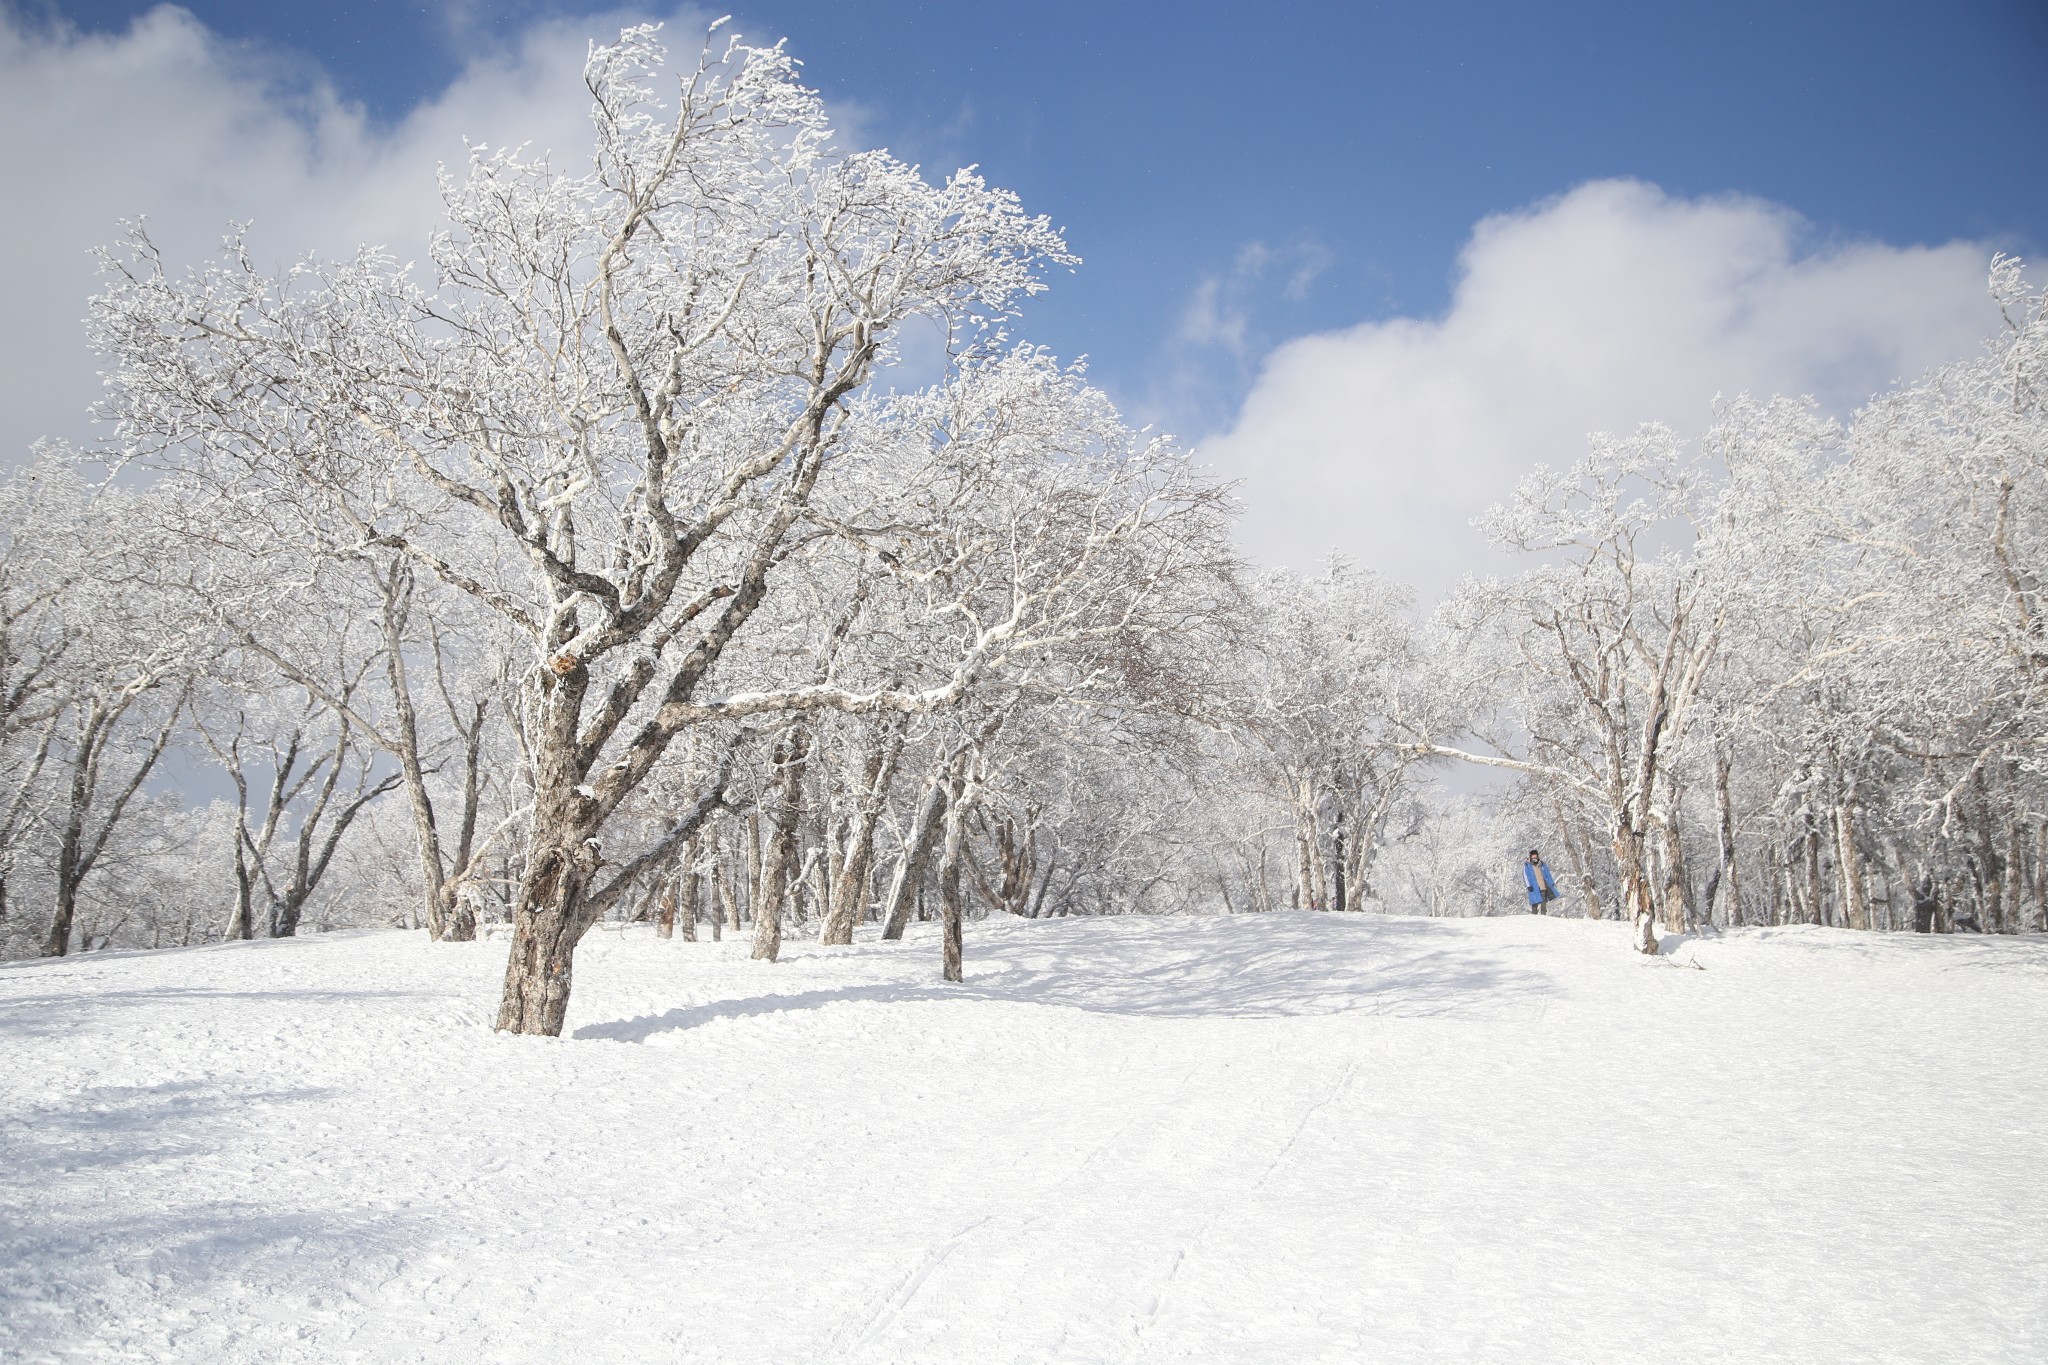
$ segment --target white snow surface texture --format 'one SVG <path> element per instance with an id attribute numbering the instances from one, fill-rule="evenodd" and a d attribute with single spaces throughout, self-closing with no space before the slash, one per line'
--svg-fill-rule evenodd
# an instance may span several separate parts
<path id="1" fill-rule="evenodd" d="M 777 966 L 746 961 L 746 944 L 662 942 L 640 929 L 594 932 L 580 952 L 569 1037 L 497 1037 L 488 1028 L 506 944 L 439 945 L 392 931 L 12 966 L 0 972 L 0 1352 L 7 1361 L 458 1362 L 1763 1362 L 2048 1360 L 2048 943 L 1752 929 L 1638 960 L 1619 925 L 1521 917 L 1474 921 L 1290 915 L 971 924 L 966 985 L 943 985 L 927 926 L 903 944 L 791 945 Z"/>

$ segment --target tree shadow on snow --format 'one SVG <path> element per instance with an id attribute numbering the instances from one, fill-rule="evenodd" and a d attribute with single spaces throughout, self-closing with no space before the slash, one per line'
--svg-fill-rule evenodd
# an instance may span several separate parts
<path id="1" fill-rule="evenodd" d="M 18 1273 L 0 1277 L 0 1359 L 97 1359 L 113 1345 L 146 1352 L 152 1339 L 188 1337 L 207 1326 L 267 1358 L 298 1336 L 313 1303 L 379 1285 L 434 1241 L 435 1228 L 415 1214 L 317 1209 L 282 1211 L 227 1199 L 160 1209 L 130 1209 L 4 1228 Z"/>
<path id="2" fill-rule="evenodd" d="M 1425 920 L 1301 913 L 1229 917 L 1198 921 L 1069 920 L 1022 926 L 977 943 L 969 929 L 967 982 L 958 985 L 922 979 L 727 999 L 578 1028 L 573 1037 L 634 1042 L 711 1022 L 854 1002 L 907 1003 L 974 1000 L 1043 1004 L 1116 1015 L 1163 1017 L 1279 1018 L 1370 1011 L 1401 1017 L 1495 1013 L 1525 1005 L 1548 990 L 1550 977 L 1523 965 L 1509 963 L 1467 939 L 1447 946 L 1442 929 Z M 913 962 L 930 968 L 930 945 L 919 945 Z"/>
<path id="3" fill-rule="evenodd" d="M 143 1087 L 99 1086 L 79 1090 L 17 1115 L 0 1128 L 0 1169 L 12 1183 L 28 1178 L 90 1172 L 140 1162 L 172 1161 L 183 1157 L 216 1155 L 233 1146 L 234 1136 L 255 1109 L 326 1099 L 339 1093 L 328 1087 L 305 1087 L 287 1090 L 222 1091 L 215 1082 L 192 1080 Z"/>
<path id="4" fill-rule="evenodd" d="M 235 1198 L 234 1162 L 254 1110 L 334 1098 L 330 1088 L 224 1091 L 213 1081 L 189 1080 L 144 1087 L 90 1087 L 51 1099 L 0 1124 L 0 1248 L 11 1273 L 0 1274 L 0 1359 L 97 1355 L 108 1334 L 159 1333 L 166 1310 L 182 1319 L 188 1330 L 205 1321 L 242 1331 L 252 1324 L 222 1304 L 221 1291 L 271 1293 L 313 1285 L 389 1278 L 388 1266 L 431 1240 L 435 1230 L 427 1217 L 407 1210 L 319 1207 L 348 1192 L 308 1185 L 303 1192 L 308 1207 L 281 1207 Z M 202 1198 L 190 1198 L 195 1185 L 175 1172 L 160 1178 L 153 1168 L 190 1162 L 220 1170 Z"/>
<path id="5" fill-rule="evenodd" d="M 97 1013 L 116 1009 L 151 1008 L 222 1001 L 269 1002 L 290 1006 L 350 1003 L 370 999 L 446 998 L 444 994 L 417 990 L 340 989 L 233 990 L 172 985 L 157 988 L 41 994 L 0 999 L 0 1040 L 56 1037 L 69 1034 Z"/>

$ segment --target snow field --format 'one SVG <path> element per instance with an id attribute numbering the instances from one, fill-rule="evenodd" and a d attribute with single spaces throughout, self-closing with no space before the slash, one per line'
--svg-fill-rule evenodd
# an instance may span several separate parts
<path id="1" fill-rule="evenodd" d="M 1622 926 L 1525 917 L 1462 921 L 1295 914 L 1202 919 L 970 924 L 966 985 L 938 982 L 936 942 L 789 948 L 779 965 L 746 961 L 747 944 L 662 942 L 640 929 L 595 932 L 581 950 L 569 1038 L 520 1040 L 488 1031 L 505 944 L 430 945 L 414 934 L 372 933 L 0 968 L 0 1360 L 556 1362 L 2035 1361 L 2048 1357 L 2047 943 L 1751 930 L 1638 960 Z"/>

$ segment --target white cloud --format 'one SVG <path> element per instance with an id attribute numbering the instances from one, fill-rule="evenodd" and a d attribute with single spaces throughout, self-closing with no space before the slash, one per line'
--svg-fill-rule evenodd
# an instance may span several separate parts
<path id="1" fill-rule="evenodd" d="M 582 170 L 588 148 L 588 97 L 579 77 L 589 38 L 611 37 L 632 14 L 537 22 L 504 43 L 476 43 L 474 58 L 448 89 L 389 129 L 376 129 L 301 58 L 226 44 L 181 8 L 159 6 L 121 35 L 88 36 L 61 25 L 40 25 L 0 5 L 0 185 L 7 186 L 8 207 L 0 215 L 0 260 L 7 262 L 6 327 L 0 333 L 0 461 L 18 461 L 38 436 L 89 436 L 85 412 L 100 390 L 80 319 L 97 280 L 87 249 L 116 240 L 119 219 L 147 215 L 153 235 L 175 264 L 196 263 L 214 249 L 230 220 L 253 220 L 252 244 L 277 265 L 311 248 L 338 255 L 370 241 L 408 258 L 421 258 L 439 207 L 435 167 L 465 159 L 464 141 L 559 150 L 564 167 Z M 694 54 L 706 17 L 687 10 L 672 16 L 666 32 L 679 58 Z"/>
<path id="2" fill-rule="evenodd" d="M 1203 276 L 1183 310 L 1172 338 L 1180 347 L 1216 349 L 1238 359 L 1248 359 L 1256 344 L 1253 315 L 1257 305 L 1274 295 L 1289 301 L 1303 300 L 1314 281 L 1330 264 L 1331 254 L 1318 243 L 1304 241 L 1277 248 L 1257 240 L 1240 245 L 1229 270 Z M 1285 278 L 1276 290 L 1271 283 L 1271 276 L 1284 272 Z"/>
<path id="3" fill-rule="evenodd" d="M 1463 252 L 1453 301 L 1441 319 L 1398 318 L 1293 340 L 1269 353 L 1230 430 L 1202 445 L 1203 456 L 1245 482 L 1245 547 L 1261 560 L 1309 567 L 1333 546 L 1435 595 L 1465 572 L 1508 568 L 1468 523 L 1537 462 L 1569 463 L 1592 430 L 1624 430 L 1654 418 L 1686 430 L 1703 426 L 1717 392 L 1805 392 L 1845 415 L 1880 388 L 1975 348 L 1998 321 L 1984 290 L 1990 248 L 1962 241 L 1928 249 L 1861 242 L 1802 251 L 1807 226 L 1790 210 L 1750 198 L 1676 199 L 1640 181 L 1597 181 L 1527 210 L 1481 221 Z"/>
<path id="4" fill-rule="evenodd" d="M 1247 345 L 1249 318 L 1245 308 L 1226 296 L 1226 282 L 1219 277 L 1209 276 L 1200 282 L 1178 321 L 1174 337 L 1175 341 L 1187 346 L 1217 347 L 1235 356 L 1243 356 Z"/>

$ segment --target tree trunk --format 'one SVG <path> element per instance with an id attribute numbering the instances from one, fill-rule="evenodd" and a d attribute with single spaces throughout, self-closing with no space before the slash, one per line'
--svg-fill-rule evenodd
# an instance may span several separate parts
<path id="1" fill-rule="evenodd" d="M 2034 929 L 2038 932 L 2048 933 L 2048 821 L 2035 825 L 2036 858 L 2033 875 Z M 4 906 L 0 906 L 0 918 L 4 918 Z"/>
<path id="2" fill-rule="evenodd" d="M 2006 878 L 2005 914 L 2001 926 L 2001 932 L 2021 932 L 2025 929 L 2023 901 L 2026 861 L 2022 846 L 2018 819 L 2009 817 L 2006 822 Z"/>
<path id="3" fill-rule="evenodd" d="M 112 800 L 105 800 L 100 781 L 102 762 L 136 694 L 128 693 L 109 701 L 103 698 L 93 703 L 83 721 L 73 762 L 68 804 L 57 857 L 55 897 L 51 927 L 43 946 L 43 956 L 64 956 L 69 952 L 80 885 L 95 867 L 129 805 L 169 745 L 189 693 L 181 694 L 169 711 L 154 740 Z M 88 834 L 88 818 L 96 805 L 103 811 L 95 829 Z"/>
<path id="4" fill-rule="evenodd" d="M 697 852 L 695 838 L 685 847 L 678 876 L 678 914 L 684 941 L 697 942 L 697 923 L 699 911 L 701 887 L 699 874 L 695 868 Z"/>
<path id="5" fill-rule="evenodd" d="M 1320 903 L 1315 884 L 1315 860 L 1313 844 L 1312 814 L 1304 810 L 1303 799 L 1297 794 L 1296 803 L 1295 832 L 1297 851 L 1297 879 L 1295 902 L 1296 908 L 1320 909 Z"/>
<path id="6" fill-rule="evenodd" d="M 1907 875 L 1907 884 L 1913 907 L 1913 928 L 1915 933 L 1930 934 L 1937 931 L 1940 909 L 1933 876 L 1926 868 L 1920 868 Z"/>
<path id="7" fill-rule="evenodd" d="M 1682 838 L 1678 814 L 1674 808 L 1669 818 L 1656 823 L 1663 875 L 1661 891 L 1664 925 L 1672 933 L 1688 932 L 1695 918 L 1691 897 L 1691 889 L 1683 854 Z"/>
<path id="8" fill-rule="evenodd" d="M 1802 836 L 1805 844 L 1805 863 L 1807 894 L 1807 923 L 1818 926 L 1824 923 L 1825 896 L 1820 863 L 1820 840 L 1810 807 L 1805 814 L 1805 830 Z"/>
<path id="9" fill-rule="evenodd" d="M 1721 907 L 1721 921 L 1729 927 L 1741 927 L 1744 921 L 1744 913 L 1737 872 L 1737 848 L 1734 825 L 1734 810 L 1730 789 L 1731 755 L 1724 749 L 1716 754 L 1715 775 L 1719 866 L 1714 903 L 1707 906 L 1710 917 Z"/>
<path id="10" fill-rule="evenodd" d="M 1846 926 L 1853 930 L 1866 931 L 1869 927 L 1867 895 L 1860 858 L 1856 847 L 1853 815 L 1849 806 L 1845 804 L 1836 808 L 1834 818 L 1837 848 L 1837 869 Z"/>
<path id="11" fill-rule="evenodd" d="M 900 941 L 911 912 L 915 896 L 921 885 L 940 830 L 941 816 L 946 808 L 951 775 L 947 770 L 930 784 L 915 816 L 896 870 L 887 903 L 881 937 L 886 941 Z"/>
<path id="12" fill-rule="evenodd" d="M 1059 862 L 1057 851 L 1048 858 L 1046 867 L 1033 896 L 1028 913 L 1028 918 L 1036 919 L 1041 917 L 1046 897 L 1050 890 Z"/>
<path id="13" fill-rule="evenodd" d="M 431 941 L 466 941 L 474 939 L 474 915 L 450 917 L 449 875 L 420 748 L 418 719 L 408 681 L 404 634 L 413 588 L 411 573 L 395 568 L 384 585 L 382 624 L 385 640 L 385 666 L 395 712 L 394 756 L 398 759 L 415 831 L 416 853 L 421 865 L 427 926 Z"/>
<path id="14" fill-rule="evenodd" d="M 248 866 L 246 855 L 238 840 L 235 863 L 236 889 L 234 906 L 223 934 L 223 941 L 251 941 L 254 937 L 253 897 L 254 893 L 252 869 Z"/>
<path id="15" fill-rule="evenodd" d="M 754 922 L 753 946 L 750 955 L 754 960 L 778 961 L 788 871 L 780 837 L 772 838 L 764 855 L 761 879 L 751 899 Z"/>
<path id="16" fill-rule="evenodd" d="M 746 820 L 742 822 L 742 844 L 745 857 L 745 880 L 742 886 L 736 879 L 735 888 L 744 890 L 746 903 L 743 910 L 750 921 L 758 922 L 758 898 L 763 862 L 761 819 L 758 811 L 749 814 Z"/>
<path id="17" fill-rule="evenodd" d="M 589 926 L 583 903 L 597 859 L 594 827 L 558 816 L 551 820 L 544 809 L 536 811 L 536 830 L 561 829 L 558 840 L 530 851 L 527 870 L 515 901 L 514 931 L 496 1029 L 515 1033 L 560 1036 L 570 995 L 574 950 Z M 558 810 L 570 803 L 559 798 L 548 803 Z"/>
<path id="18" fill-rule="evenodd" d="M 1561 802 L 1554 800 L 1554 807 L 1563 835 L 1565 846 L 1585 902 L 1587 919 L 1603 920 L 1604 914 L 1594 873 L 1595 866 L 1591 836 L 1583 822 L 1567 815 Z"/>
<path id="19" fill-rule="evenodd" d="M 797 830 L 801 798 L 801 782 L 807 748 L 804 737 L 793 728 L 785 731 L 773 750 L 778 779 L 754 902 L 755 937 L 751 956 L 756 960 L 778 961 L 784 908 L 796 872 Z"/>
<path id="20" fill-rule="evenodd" d="M 964 981 L 963 950 L 963 924 L 964 912 L 961 884 L 962 847 L 965 821 L 964 801 L 957 791 L 949 803 L 945 824 L 944 850 L 939 875 L 943 924 L 942 974 L 945 981 L 958 983 Z"/>
<path id="21" fill-rule="evenodd" d="M 1332 874 L 1332 892 L 1331 909 L 1339 913 L 1348 910 L 1347 895 L 1347 876 L 1346 845 L 1343 810 L 1340 805 L 1335 818 L 1335 829 L 1333 835 L 1334 852 Z"/>
<path id="22" fill-rule="evenodd" d="M 885 740 L 872 754 L 864 774 L 859 801 L 845 841 L 844 854 L 832 876 L 819 942 L 826 945 L 851 945 L 854 927 L 865 910 L 872 867 L 875 832 L 897 767 L 907 731 L 907 717 L 890 727 Z"/>
<path id="23" fill-rule="evenodd" d="M 43 946 L 42 955 L 46 957 L 66 956 L 69 952 L 76 910 L 76 886 L 71 880 L 60 878 L 56 893 L 52 924 Z"/>
<path id="24" fill-rule="evenodd" d="M 1648 872 L 1645 866 L 1645 842 L 1641 832 L 1618 820 L 1612 842 L 1612 850 L 1621 881 L 1624 908 L 1632 923 L 1632 942 L 1637 951 L 1646 955 L 1656 955 L 1661 951 Z"/>
<path id="25" fill-rule="evenodd" d="M 656 917 L 656 930 L 658 938 L 668 940 L 673 939 L 678 910 L 678 891 L 675 874 L 671 873 L 664 878 L 665 885 L 660 895 L 659 907 Z"/>
<path id="26" fill-rule="evenodd" d="M 737 934 L 744 926 L 743 907 L 737 877 L 727 876 L 721 882 L 719 887 L 721 900 L 724 907 L 726 929 Z"/>

